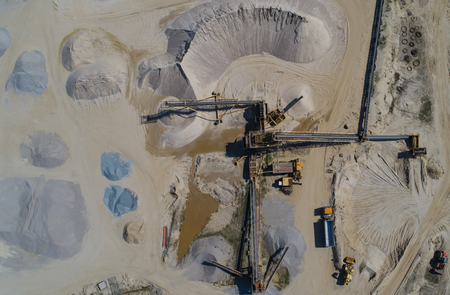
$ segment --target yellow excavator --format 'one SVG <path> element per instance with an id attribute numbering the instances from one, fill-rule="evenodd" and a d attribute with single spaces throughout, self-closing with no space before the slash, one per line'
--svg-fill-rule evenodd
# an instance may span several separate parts
<path id="1" fill-rule="evenodd" d="M 345 263 L 344 268 L 345 273 L 344 274 L 344 284 L 347 285 L 352 281 L 352 275 L 354 271 L 354 269 L 355 259 L 350 257 L 345 257 L 344 262 Z"/>

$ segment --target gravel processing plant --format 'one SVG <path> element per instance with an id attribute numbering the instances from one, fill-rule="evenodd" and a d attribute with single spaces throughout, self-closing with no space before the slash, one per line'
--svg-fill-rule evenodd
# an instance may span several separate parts
<path id="1" fill-rule="evenodd" d="M 156 0 L 9 0 L 0 2 L 0 122 L 0 294 L 359 294 L 398 295 L 433 294 L 450 295 L 449 257 L 450 243 L 449 115 L 450 55 L 450 3 L 442 0 L 217 0 L 200 1 Z"/>

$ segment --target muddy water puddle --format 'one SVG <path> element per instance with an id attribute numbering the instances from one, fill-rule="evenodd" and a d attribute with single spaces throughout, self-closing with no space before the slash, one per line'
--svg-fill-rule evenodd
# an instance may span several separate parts
<path id="1" fill-rule="evenodd" d="M 184 220 L 181 227 L 177 255 L 177 259 L 179 260 L 185 256 L 188 251 L 190 245 L 195 238 L 201 231 L 207 223 L 213 213 L 217 212 L 219 204 L 212 196 L 200 192 L 197 187 L 193 182 L 193 176 L 195 167 L 195 163 L 193 163 L 191 168 L 189 188 L 190 192 L 186 204 L 184 215 Z"/>

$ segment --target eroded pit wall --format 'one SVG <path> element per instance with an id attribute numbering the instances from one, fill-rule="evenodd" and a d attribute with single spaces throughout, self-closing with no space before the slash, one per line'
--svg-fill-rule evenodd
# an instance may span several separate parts
<path id="1" fill-rule="evenodd" d="M 232 62 L 244 56 L 267 53 L 283 60 L 298 63 L 307 63 L 318 62 L 322 64 L 336 64 L 342 57 L 345 50 L 345 39 L 347 27 L 345 13 L 331 0 L 314 1 L 310 0 L 302 1 L 288 1 L 215 1 L 197 6 L 177 18 L 164 29 L 168 39 L 168 48 L 166 53 L 152 58 L 142 63 L 139 67 L 138 80 L 140 85 L 147 74 L 158 70 L 162 73 L 167 72 L 163 69 L 179 64 L 180 71 L 187 82 L 183 90 L 177 82 L 178 93 L 168 92 L 171 87 L 159 87 L 164 76 L 153 75 L 148 81 L 148 86 L 164 95 L 174 96 L 180 99 L 187 100 L 204 95 L 203 90 L 206 86 L 216 82 Z M 195 93 L 194 97 L 186 97 L 186 92 L 190 92 L 191 86 Z M 339 54 L 335 55 L 337 47 L 344 48 Z"/>

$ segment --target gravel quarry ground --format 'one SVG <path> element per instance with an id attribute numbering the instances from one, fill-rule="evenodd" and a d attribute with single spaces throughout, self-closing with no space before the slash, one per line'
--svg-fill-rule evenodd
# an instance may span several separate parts
<path id="1" fill-rule="evenodd" d="M 200 100 L 214 92 L 233 100 L 265 100 L 270 110 L 283 107 L 303 95 L 276 130 L 291 131 L 357 133 L 376 1 L 346 0 L 203 1 L 157 0 L 64 0 L 22 1 L 0 1 L 0 134 L 0 294 L 99 294 L 98 282 L 107 282 L 104 294 L 113 294 L 116 284 L 123 292 L 137 290 L 143 294 L 247 294 L 244 287 L 223 271 L 203 263 L 213 259 L 232 267 L 236 267 L 248 180 L 244 176 L 245 161 L 234 163 L 240 156 L 238 136 L 242 136 L 251 113 L 236 107 L 216 126 L 210 116 L 190 111 L 176 112 L 162 108 L 160 102 Z M 315 145 L 271 154 L 271 161 L 304 160 L 302 184 L 294 187 L 293 195 L 285 196 L 272 185 L 276 176 L 262 177 L 262 240 L 263 264 L 281 247 L 290 246 L 280 272 L 274 278 L 266 294 L 450 294 L 450 273 L 447 268 L 442 276 L 431 275 L 430 261 L 436 250 L 450 250 L 450 209 L 448 121 L 450 6 L 443 0 L 385 0 L 368 123 L 369 134 L 421 134 L 421 145 L 427 148 L 427 155 L 421 158 L 409 158 L 409 146 L 404 142 L 367 142 L 331 146 Z M 211 197 L 215 209 L 197 232 L 184 258 L 178 260 L 177 253 L 186 213 L 192 190 Z M 320 207 L 333 205 L 337 246 L 333 249 L 319 246 Z M 349 286 L 342 286 L 331 276 L 346 255 L 356 258 L 354 279 Z M 140 116 L 159 114 L 154 123 L 141 124 Z M 168 248 L 163 250 L 163 226 L 167 226 Z"/>

